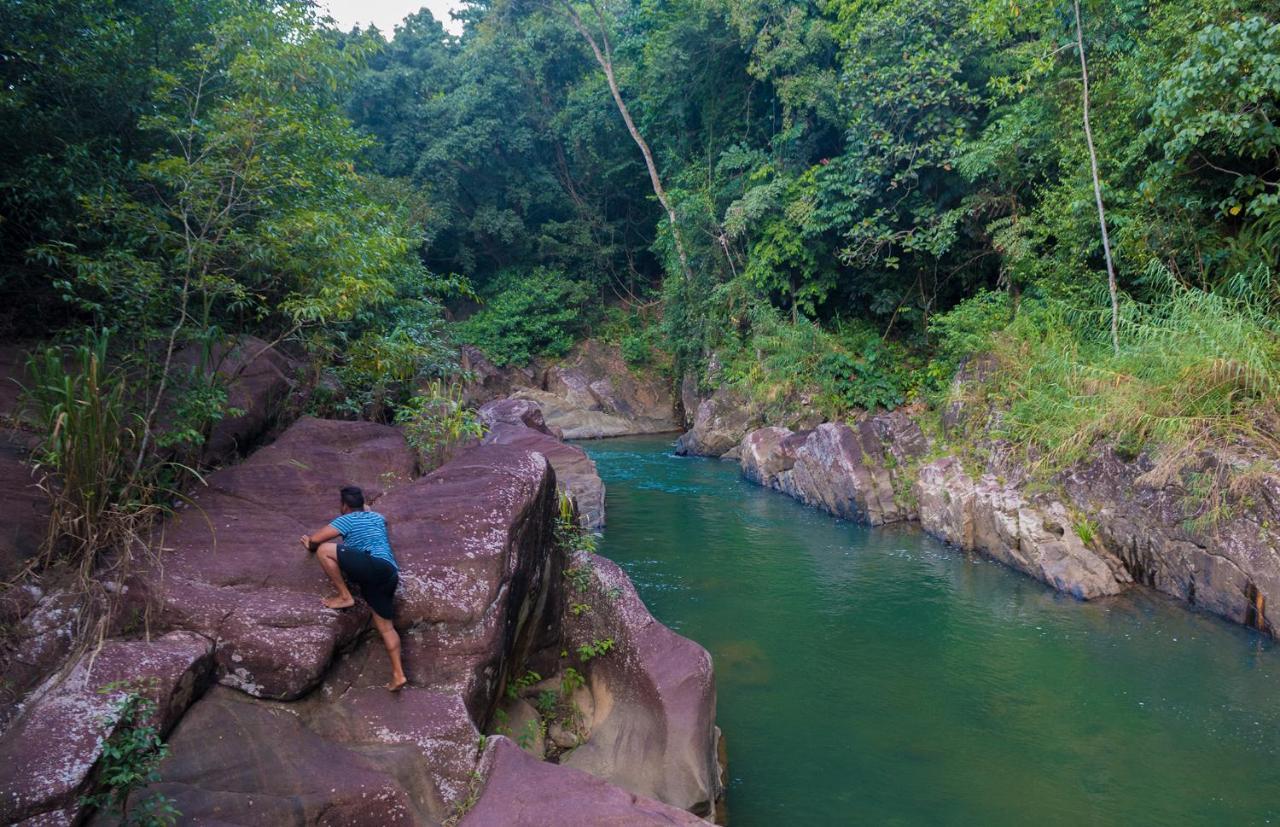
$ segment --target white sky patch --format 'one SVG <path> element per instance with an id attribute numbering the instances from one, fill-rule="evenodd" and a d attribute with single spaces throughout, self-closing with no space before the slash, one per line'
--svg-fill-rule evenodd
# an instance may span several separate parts
<path id="1" fill-rule="evenodd" d="M 432 14 L 449 31 L 455 34 L 461 33 L 461 25 L 451 19 L 449 12 L 460 4 L 454 0 L 321 0 L 321 4 L 335 20 L 339 29 L 347 31 L 356 25 L 364 27 L 370 24 L 375 25 L 389 41 L 393 35 L 396 25 L 400 24 L 406 16 L 426 7 Z"/>

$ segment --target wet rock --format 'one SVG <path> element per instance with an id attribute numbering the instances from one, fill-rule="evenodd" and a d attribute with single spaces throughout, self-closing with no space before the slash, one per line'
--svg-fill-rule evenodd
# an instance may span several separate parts
<path id="1" fill-rule="evenodd" d="M 762 412 L 741 392 L 728 388 L 720 388 L 707 398 L 698 403 L 694 414 L 692 428 L 681 435 L 676 444 L 675 452 L 680 455 L 711 456 L 718 457 L 738 445 L 746 434 L 763 424 Z"/>
<path id="2" fill-rule="evenodd" d="M 599 556 L 578 559 L 577 565 L 591 566 L 593 578 L 587 594 L 574 597 L 592 606 L 590 611 L 566 619 L 570 641 L 580 644 L 612 639 L 611 651 L 590 659 L 586 666 L 592 699 L 587 741 L 560 759 L 564 765 L 581 769 L 637 794 L 661 801 L 708 817 L 721 793 L 716 747 L 714 674 L 710 655 L 699 645 L 672 632 L 651 616 L 621 568 Z"/>
<path id="3" fill-rule="evenodd" d="M 588 773 L 539 761 L 521 750 L 505 737 L 497 736 L 490 739 L 480 767 L 484 781 L 483 792 L 459 822 L 462 827 L 538 827 L 549 824 L 614 826 L 633 825 L 690 825 L 707 823 L 690 813 L 621 788 Z"/>
<path id="4" fill-rule="evenodd" d="M 484 444 L 504 445 L 540 453 L 546 457 L 555 470 L 557 483 L 572 496 L 577 504 L 584 526 L 590 529 L 603 527 L 605 519 L 605 488 L 594 463 L 581 448 L 562 442 L 554 436 L 549 426 L 537 427 L 538 417 L 531 411 L 541 409 L 528 399 L 494 401 L 481 408 L 479 416 L 490 425 L 483 439 Z"/>
<path id="5" fill-rule="evenodd" d="M 914 507 L 909 492 L 911 464 L 926 453 L 928 444 L 915 422 L 901 413 L 893 412 L 859 420 L 853 427 L 840 423 L 825 423 L 810 431 L 792 432 L 784 428 L 770 427 L 753 431 L 742 441 L 741 462 L 745 476 L 761 484 L 774 488 L 838 516 L 865 521 L 875 525 L 914 519 Z"/>
<path id="6" fill-rule="evenodd" d="M 921 523 L 926 531 L 965 550 L 978 551 L 1082 600 L 1121 593 L 1132 580 L 1118 559 L 1101 548 L 1087 546 L 1078 534 L 1075 517 L 1062 502 L 1047 496 L 1031 498 L 1016 486 L 1003 484 L 990 474 L 973 481 L 954 457 L 946 457 L 922 467 L 915 488 Z"/>
<path id="7" fill-rule="evenodd" d="M 88 787 L 91 770 L 101 754 L 104 736 L 114 730 L 110 720 L 114 704 L 130 689 L 149 698 L 157 704 L 155 725 L 165 733 L 204 688 L 211 665 L 212 642 L 200 636 L 176 631 L 152 641 L 108 641 L 99 652 L 84 655 L 61 683 L 53 683 L 28 702 L 26 709 L 0 740 L 0 818 L 7 823 L 38 817 L 49 823 L 63 823 L 64 814 L 76 812 L 78 798 Z M 114 685 L 116 689 L 100 691 Z"/>

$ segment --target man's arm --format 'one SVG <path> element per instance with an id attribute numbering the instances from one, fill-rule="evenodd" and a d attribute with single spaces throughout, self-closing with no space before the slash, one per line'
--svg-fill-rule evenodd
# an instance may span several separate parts
<path id="1" fill-rule="evenodd" d="M 331 523 L 313 534 L 304 535 L 300 538 L 303 545 L 310 552 L 314 552 L 320 544 L 341 536 L 341 534 Z"/>

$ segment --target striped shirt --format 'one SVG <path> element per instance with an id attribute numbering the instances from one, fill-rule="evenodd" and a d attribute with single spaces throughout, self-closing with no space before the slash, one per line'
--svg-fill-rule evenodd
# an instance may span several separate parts
<path id="1" fill-rule="evenodd" d="M 366 552 L 372 556 L 386 561 L 398 570 L 398 565 L 388 538 L 385 519 L 381 514 L 371 511 L 353 511 L 338 517 L 331 522 L 331 526 L 343 536 L 343 545 L 353 550 Z"/>

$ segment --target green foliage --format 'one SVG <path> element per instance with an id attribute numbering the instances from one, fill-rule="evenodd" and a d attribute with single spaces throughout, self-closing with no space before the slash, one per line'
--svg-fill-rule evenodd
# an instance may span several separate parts
<path id="1" fill-rule="evenodd" d="M 541 681 L 542 678 L 537 672 L 530 670 L 514 680 L 508 682 L 506 686 L 505 693 L 508 699 L 515 700 L 519 698 L 521 692 L 531 686 Z"/>
<path id="2" fill-rule="evenodd" d="M 456 384 L 446 385 L 439 380 L 434 380 L 424 393 L 411 399 L 397 411 L 396 421 L 402 425 L 406 438 L 419 457 L 420 470 L 433 470 L 444 462 L 449 452 L 468 440 L 480 438 L 484 433 L 484 427 L 477 417 L 475 411 L 463 404 L 461 387 Z"/>
<path id="3" fill-rule="evenodd" d="M 47 537 L 36 565 L 42 566 L 60 560 L 69 562 L 86 578 L 93 574 L 100 552 L 132 542 L 139 525 L 157 512 L 157 466 L 145 456 L 139 463 L 140 439 L 144 419 L 136 406 L 127 372 L 123 367 L 108 368 L 108 332 L 87 332 L 83 343 L 65 351 L 54 346 L 32 355 L 26 366 L 31 385 L 24 392 L 24 408 L 42 438 L 34 453 L 35 467 L 52 508 Z"/>
<path id="4" fill-rule="evenodd" d="M 939 359 L 949 368 L 954 369 L 965 356 L 985 351 L 990 345 L 992 335 L 1004 329 L 1012 319 L 1012 301 L 1006 292 L 980 291 L 943 314 L 936 315 L 930 320 L 929 331 L 938 338 L 935 349 Z"/>
<path id="5" fill-rule="evenodd" d="M 1121 310 L 1121 353 L 1113 354 L 1106 340 L 1106 322 L 1100 302 L 1045 299 L 1024 302 L 1009 329 L 993 339 L 993 350 L 1004 368 L 992 378 L 990 392 L 1009 409 L 1000 420 L 1004 435 L 1031 449 L 1054 467 L 1078 460 L 1098 439 L 1114 439 L 1131 452 L 1160 449 L 1174 460 L 1221 441 L 1243 441 L 1280 452 L 1280 435 L 1275 430 L 1275 401 L 1280 390 L 1280 327 L 1277 323 L 1274 281 L 1267 271 L 1234 278 L 1213 292 L 1180 284 L 1162 267 L 1154 265 L 1148 275 L 1152 290 L 1160 290 L 1160 299 L 1147 303 L 1126 301 Z"/>
<path id="6" fill-rule="evenodd" d="M 140 802 L 130 802 L 131 796 L 145 786 L 160 780 L 158 766 L 168 752 L 168 747 L 162 740 L 156 725 L 158 714 L 155 702 L 137 688 L 113 684 L 98 690 L 103 694 L 121 694 L 114 700 L 110 715 L 101 722 L 104 730 L 103 746 L 95 771 L 93 791 L 83 796 L 80 803 L 119 818 L 121 824 L 154 827 L 175 824 L 180 815 L 170 799 L 158 794 L 150 796 Z"/>
<path id="7" fill-rule="evenodd" d="M 458 327 L 458 338 L 477 346 L 498 365 L 526 364 L 535 356 L 561 356 L 569 351 L 585 320 L 582 305 L 587 295 L 585 286 L 566 277 L 559 272 L 540 267 L 527 272 L 508 271 L 498 276 L 486 296 L 485 307 Z"/>
<path id="8" fill-rule="evenodd" d="M 579 645 L 576 649 L 577 654 L 584 664 L 597 657 L 603 656 L 613 649 L 615 645 L 614 639 L 608 637 L 600 639 L 594 639 L 590 642 Z"/>

